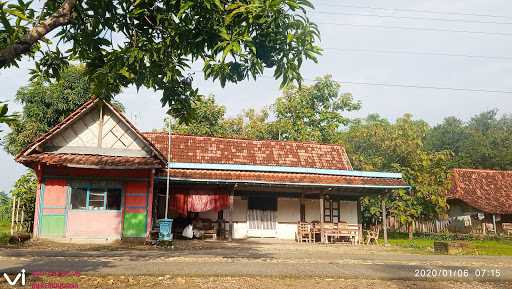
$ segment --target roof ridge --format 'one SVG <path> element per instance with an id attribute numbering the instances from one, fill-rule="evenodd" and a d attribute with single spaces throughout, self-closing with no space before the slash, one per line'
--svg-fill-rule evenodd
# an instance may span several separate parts
<path id="1" fill-rule="evenodd" d="M 512 170 L 502 170 L 488 169 L 470 168 L 454 168 L 453 171 L 468 171 L 483 172 L 487 172 L 504 173 L 512 173 Z"/>
<path id="2" fill-rule="evenodd" d="M 322 143 L 311 141 L 300 141 L 282 140 L 262 139 L 264 140 L 258 139 L 238 138 L 230 137 L 208 136 L 202 136 L 185 134 L 175 133 L 170 134 L 173 136 L 178 136 L 196 138 L 203 138 L 220 139 L 225 140 L 242 141 L 246 141 L 269 142 L 292 143 L 303 144 L 307 144 L 327 146 L 341 147 L 344 148 L 344 144 L 336 144 Z M 143 134 L 147 134 L 160 135 L 164 134 L 167 135 L 167 132 L 140 132 Z"/>

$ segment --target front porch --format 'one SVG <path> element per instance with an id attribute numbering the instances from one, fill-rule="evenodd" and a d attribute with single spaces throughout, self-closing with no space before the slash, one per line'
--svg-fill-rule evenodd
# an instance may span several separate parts
<path id="1" fill-rule="evenodd" d="M 392 189 L 406 188 L 403 186 L 370 186 L 342 185 L 257 183 L 224 181 L 181 180 L 173 178 L 170 184 L 169 207 L 169 217 L 175 220 L 173 227 L 174 236 L 180 237 L 184 228 L 189 224 L 211 224 L 204 227 L 210 229 L 207 238 L 218 239 L 227 239 L 270 238 L 284 240 L 305 241 L 301 236 L 301 226 L 308 225 L 312 232 L 312 237 L 306 242 L 328 242 L 345 241 L 355 244 L 363 241 L 362 221 L 360 207 L 360 197 L 374 195 L 381 195 L 384 203 L 386 194 Z M 231 201 L 223 207 L 218 209 L 183 213 L 178 213 L 173 200 L 176 194 L 190 196 L 199 195 L 208 195 L 214 198 L 219 195 L 228 195 Z M 166 177 L 156 176 L 154 185 L 155 189 L 153 208 L 153 232 L 152 236 L 156 236 L 158 220 L 165 217 Z M 386 228 L 384 227 L 384 236 L 386 237 Z M 215 235 L 211 235 L 212 229 Z"/>

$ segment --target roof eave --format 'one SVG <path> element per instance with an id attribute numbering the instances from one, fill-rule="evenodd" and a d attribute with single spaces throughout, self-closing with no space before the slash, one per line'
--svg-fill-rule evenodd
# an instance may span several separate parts
<path id="1" fill-rule="evenodd" d="M 321 187 L 329 187 L 352 188 L 357 188 L 380 189 L 386 190 L 397 189 L 410 189 L 411 187 L 407 185 L 363 185 L 341 184 L 333 184 L 311 183 L 278 182 L 259 181 L 249 180 L 236 180 L 214 179 L 205 179 L 183 178 L 171 177 L 168 179 L 175 181 L 181 181 L 195 183 L 207 183 L 230 184 L 264 184 L 275 185 L 298 186 Z M 167 179 L 167 177 L 156 176 L 155 179 Z"/>
<path id="2" fill-rule="evenodd" d="M 354 177 L 384 178 L 391 179 L 402 179 L 402 173 L 378 172 L 359 171 L 349 170 L 323 169 L 319 168 L 292 167 L 278 166 L 247 165 L 243 164 L 223 164 L 201 163 L 179 163 L 175 162 L 167 164 L 169 169 L 179 169 L 202 170 L 213 170 L 232 171 L 255 172 L 291 173 L 297 173 L 321 175 L 347 176 Z"/>

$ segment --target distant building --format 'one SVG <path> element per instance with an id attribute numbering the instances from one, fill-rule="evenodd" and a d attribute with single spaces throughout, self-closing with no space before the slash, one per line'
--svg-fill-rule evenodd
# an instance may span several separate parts
<path id="1" fill-rule="evenodd" d="M 447 195 L 449 207 L 449 217 L 458 221 L 453 222 L 452 229 L 459 232 L 464 232 L 483 233 L 494 232 L 495 228 L 500 231 L 502 227 L 502 223 L 512 223 L 512 171 L 482 170 L 484 169 L 454 169 L 452 172 L 452 186 Z"/>

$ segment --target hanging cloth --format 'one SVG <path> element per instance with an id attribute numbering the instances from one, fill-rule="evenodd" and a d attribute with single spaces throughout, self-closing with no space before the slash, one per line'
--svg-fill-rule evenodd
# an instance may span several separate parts
<path id="1" fill-rule="evenodd" d="M 187 215 L 188 212 L 203 212 L 211 210 L 215 211 L 219 211 L 230 207 L 234 199 L 227 193 L 214 190 L 190 190 L 187 192 L 177 192 L 172 195 L 169 206 L 182 215 Z"/>

